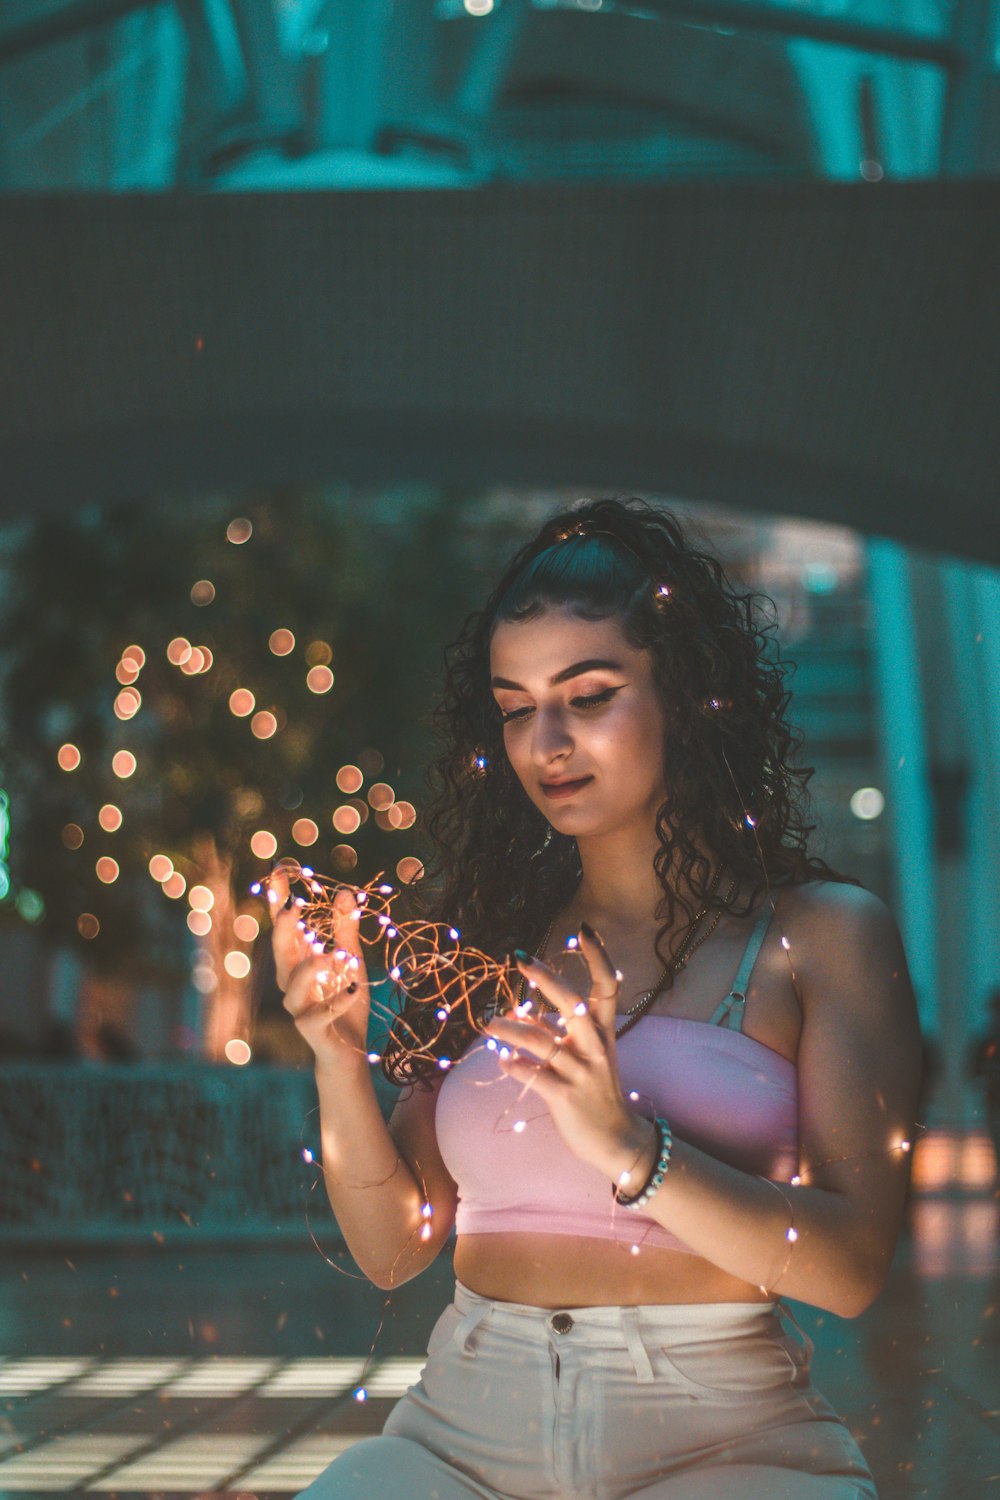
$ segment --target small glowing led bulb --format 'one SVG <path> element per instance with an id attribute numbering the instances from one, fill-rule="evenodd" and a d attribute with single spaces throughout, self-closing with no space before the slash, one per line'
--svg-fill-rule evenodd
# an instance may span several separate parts
<path id="1" fill-rule="evenodd" d="M 793 1227 L 789 1227 L 786 1233 L 786 1239 L 790 1242 L 795 1242 L 798 1238 L 798 1231 Z"/>
<path id="2" fill-rule="evenodd" d="M 302 1148 L 302 1160 L 308 1164 L 313 1162 L 314 1158 L 313 1154 L 309 1148 Z"/>
<path id="3" fill-rule="evenodd" d="M 367 1401 L 367 1390 L 363 1387 L 357 1387 L 353 1394 L 356 1401 L 360 1403 Z"/>
<path id="4" fill-rule="evenodd" d="M 514 1122 L 513 1127 L 514 1132 L 519 1133 L 523 1132 L 526 1127 L 527 1122 L 523 1120 L 518 1120 Z"/>

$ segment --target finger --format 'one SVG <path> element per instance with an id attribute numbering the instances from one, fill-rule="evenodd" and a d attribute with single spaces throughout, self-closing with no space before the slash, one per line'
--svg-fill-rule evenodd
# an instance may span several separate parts
<path id="1" fill-rule="evenodd" d="M 515 954 L 517 964 L 523 974 L 559 1012 L 559 1025 L 572 1032 L 585 1054 L 596 1055 L 599 1040 L 594 1020 L 587 1002 L 543 960 L 523 955 L 519 949 Z"/>
<path id="2" fill-rule="evenodd" d="M 363 909 L 358 900 L 358 894 L 353 887 L 344 886 L 336 892 L 331 905 L 333 925 L 333 939 L 337 946 L 360 958 L 362 953 L 360 930 L 360 921 Z"/>
<path id="3" fill-rule="evenodd" d="M 496 1043 L 504 1044 L 498 1048 L 495 1044 L 490 1050 L 498 1050 L 502 1061 L 506 1047 L 511 1047 L 522 1053 L 527 1053 L 545 1063 L 551 1063 L 558 1056 L 567 1056 L 568 1036 L 560 1033 L 553 1035 L 552 1030 L 536 1023 L 507 1021 L 496 1019 L 486 1029 L 488 1037 Z M 488 1040 L 486 1046 L 490 1047 L 492 1041 Z"/>
<path id="4" fill-rule="evenodd" d="M 283 1007 L 296 1019 L 325 1000 L 324 983 L 319 977 L 321 973 L 328 974 L 330 969 L 325 955 L 312 953 L 291 971 L 283 1000 Z"/>
<path id="5" fill-rule="evenodd" d="M 614 1035 L 615 1021 L 620 983 L 620 976 L 597 932 L 585 922 L 579 927 L 579 945 L 591 976 L 590 1000 L 596 1015 L 606 1034 Z"/>
<path id="6" fill-rule="evenodd" d="M 543 1099 L 554 1097 L 564 1087 L 563 1082 L 553 1068 L 534 1061 L 510 1057 L 499 1061 L 499 1066 L 502 1072 L 524 1086 L 533 1090 Z"/>

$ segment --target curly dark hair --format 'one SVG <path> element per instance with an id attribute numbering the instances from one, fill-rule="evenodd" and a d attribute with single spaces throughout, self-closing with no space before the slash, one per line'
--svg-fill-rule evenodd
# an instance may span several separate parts
<path id="1" fill-rule="evenodd" d="M 425 920 L 455 924 L 466 943 L 509 965 L 513 947 L 536 948 L 554 915 L 570 900 L 583 873 L 574 838 L 554 832 L 543 849 L 548 823 L 521 786 L 506 756 L 500 714 L 490 687 L 490 640 L 499 621 L 528 621 L 550 607 L 567 606 L 583 620 L 621 616 L 627 641 L 651 653 L 654 683 L 668 711 L 663 750 L 669 794 L 655 815 L 659 847 L 653 863 L 664 893 L 657 907 L 657 953 L 665 966 L 677 953 L 660 951 L 680 905 L 689 922 L 700 905 L 746 915 L 770 886 L 825 878 L 859 884 L 808 852 L 807 786 L 815 768 L 793 765 L 803 737 L 785 718 L 791 695 L 783 683 L 789 668 L 777 649 L 775 608 L 767 596 L 735 589 L 717 558 L 694 544 L 671 512 L 630 497 L 583 501 L 549 518 L 509 564 L 482 610 L 469 615 L 455 642 L 445 649 L 443 689 L 427 720 L 444 748 L 428 771 L 429 803 L 425 826 L 437 856 L 410 897 Z M 389 1034 L 381 1069 L 391 1083 L 431 1085 L 442 1059 L 456 1060 L 471 1042 L 495 996 L 495 985 L 481 984 L 443 1026 L 426 1000 L 411 988 Z M 709 891 L 714 863 L 699 850 L 699 842 L 740 879 L 746 904 Z"/>

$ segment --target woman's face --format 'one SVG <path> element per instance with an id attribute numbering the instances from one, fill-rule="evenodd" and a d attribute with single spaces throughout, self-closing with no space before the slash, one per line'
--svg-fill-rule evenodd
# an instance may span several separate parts
<path id="1" fill-rule="evenodd" d="M 550 608 L 526 623 L 500 622 L 491 640 L 490 666 L 493 695 L 506 721 L 503 730 L 506 754 L 528 797 L 557 831 L 576 837 L 620 830 L 627 826 L 653 827 L 656 811 L 666 795 L 663 771 L 664 710 L 654 687 L 650 654 L 627 643 L 619 616 L 599 621 L 581 620 L 566 607 Z M 580 783 L 561 792 L 550 783 Z"/>

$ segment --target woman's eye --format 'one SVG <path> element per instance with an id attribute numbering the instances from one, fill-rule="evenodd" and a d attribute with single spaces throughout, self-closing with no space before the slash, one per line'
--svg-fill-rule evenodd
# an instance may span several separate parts
<path id="1" fill-rule="evenodd" d="M 593 708 L 609 701 L 620 688 L 612 687 L 593 695 L 579 696 L 570 700 L 571 706 L 581 708 L 585 710 Z M 522 719 L 533 710 L 526 707 L 505 714 L 501 712 L 501 723 L 507 723 Z"/>
<path id="2" fill-rule="evenodd" d="M 611 687 L 593 695 L 577 697 L 571 700 L 571 706 L 587 708 L 592 708 L 609 701 L 619 689 L 615 687 Z"/>

